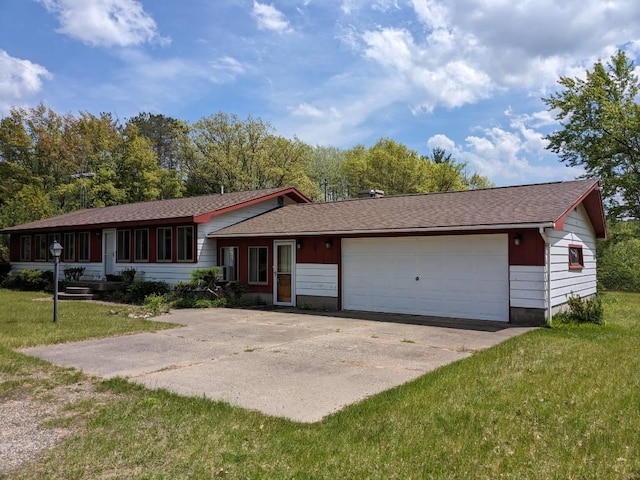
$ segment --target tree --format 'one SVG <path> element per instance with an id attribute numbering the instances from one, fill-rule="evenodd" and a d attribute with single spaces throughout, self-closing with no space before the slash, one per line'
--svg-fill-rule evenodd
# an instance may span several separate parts
<path id="1" fill-rule="evenodd" d="M 561 77 L 558 83 L 562 87 L 560 91 L 542 99 L 555 114 L 563 128 L 548 135 L 549 144 L 547 148 L 559 155 L 562 162 L 571 166 L 582 166 L 588 175 L 601 179 L 608 214 L 614 218 L 631 218 L 640 219 L 640 107 L 636 100 L 640 90 L 638 78 L 634 73 L 634 64 L 623 51 L 619 51 L 606 63 L 596 62 L 591 71 L 587 71 L 585 79 L 579 78 Z"/>
<path id="2" fill-rule="evenodd" d="M 149 139 L 155 152 L 156 157 L 159 165 L 168 170 L 180 170 L 182 166 L 182 162 L 185 154 L 184 149 L 188 139 L 189 127 L 187 123 L 161 114 L 153 114 L 145 112 L 127 120 L 127 125 L 134 125 L 138 128 L 139 135 Z"/>
<path id="3" fill-rule="evenodd" d="M 235 191 L 288 186 L 296 186 L 304 193 L 317 196 L 317 188 L 309 179 L 306 173 L 309 166 L 310 147 L 297 139 L 290 140 L 283 137 L 276 136 L 270 124 L 250 117 L 243 121 L 236 116 L 221 113 L 198 120 L 191 128 L 191 152 L 187 166 L 187 192 L 192 195 L 224 191 Z"/>
<path id="4" fill-rule="evenodd" d="M 312 149 L 308 174 L 312 182 L 320 188 L 320 200 L 329 201 L 342 200 L 349 197 L 348 184 L 347 180 L 343 172 L 343 165 L 346 158 L 346 152 L 335 147 L 317 146 Z"/>
<path id="5" fill-rule="evenodd" d="M 351 197 L 356 197 L 359 191 L 373 189 L 383 190 L 386 195 L 394 195 L 421 192 L 426 192 L 427 164 L 416 152 L 389 138 L 381 138 L 370 148 L 359 145 L 346 152 L 346 159 L 343 164 L 343 169 Z"/>

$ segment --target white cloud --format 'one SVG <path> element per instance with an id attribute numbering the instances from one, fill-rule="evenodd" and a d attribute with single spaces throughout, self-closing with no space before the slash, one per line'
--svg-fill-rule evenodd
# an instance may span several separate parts
<path id="1" fill-rule="evenodd" d="M 292 29 L 284 14 L 270 4 L 262 4 L 254 0 L 252 13 L 257 23 L 259 29 L 273 31 L 279 33 L 287 33 L 292 31 Z"/>
<path id="2" fill-rule="evenodd" d="M 131 46 L 146 43 L 167 44 L 171 39 L 159 35 L 155 21 L 149 14 L 145 12 L 141 4 L 135 0 L 39 0 L 50 12 L 56 14 L 61 26 L 57 31 L 93 46 Z"/>
<path id="3" fill-rule="evenodd" d="M 351 21 L 340 38 L 364 58 L 380 67 L 379 77 L 400 75 L 413 86 L 408 98 L 395 99 L 409 103 L 414 112 L 432 111 L 437 107 L 455 108 L 489 98 L 497 92 L 519 90 L 537 98 L 554 86 L 561 75 L 578 76 L 600 58 L 608 58 L 621 44 L 635 50 L 640 41 L 640 3 L 627 1 L 571 0 L 564 2 L 545 0 L 534 2 L 506 2 L 502 0 L 463 0 L 452 2 L 441 0 L 406 0 L 419 23 L 408 21 L 400 23 L 382 17 L 371 22 L 362 14 L 359 23 Z M 341 9 L 352 17 L 364 7 L 359 0 L 344 0 Z M 391 7 L 395 2 L 383 1 L 370 8 Z"/>
<path id="4" fill-rule="evenodd" d="M 375 61 L 387 70 L 393 76 L 399 75 L 412 86 L 408 99 L 402 99 L 411 103 L 414 111 L 424 110 L 430 112 L 439 105 L 451 108 L 473 103 L 489 96 L 493 88 L 489 75 L 475 67 L 470 63 L 454 58 L 450 60 L 442 59 L 429 54 L 415 43 L 411 34 L 405 30 L 386 28 L 378 31 L 367 31 L 362 34 L 362 39 L 366 45 L 363 52 L 364 56 Z"/>
<path id="5" fill-rule="evenodd" d="M 549 124 L 548 112 L 537 112 L 533 114 L 514 115 L 510 110 L 504 113 L 509 121 L 509 128 L 498 126 L 487 128 L 476 127 L 478 134 L 467 136 L 462 144 L 457 144 L 454 140 L 443 134 L 437 134 L 428 139 L 427 145 L 430 149 L 440 147 L 451 153 L 456 160 L 466 162 L 471 169 L 485 176 L 498 185 L 508 185 L 522 183 L 530 183 L 533 177 L 536 182 L 574 179 L 584 173 L 580 168 L 567 168 L 553 155 L 544 149 L 548 143 L 544 138 L 544 132 L 534 129 Z"/>
<path id="6" fill-rule="evenodd" d="M 44 67 L 28 60 L 16 58 L 11 56 L 5 51 L 0 49 L 0 114 L 7 113 L 10 108 L 14 106 L 18 106 L 22 101 L 36 94 L 42 90 L 43 80 L 52 78 L 51 73 Z"/>

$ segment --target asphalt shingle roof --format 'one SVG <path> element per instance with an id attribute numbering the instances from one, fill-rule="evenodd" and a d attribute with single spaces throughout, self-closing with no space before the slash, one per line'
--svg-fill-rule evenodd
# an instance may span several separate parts
<path id="1" fill-rule="evenodd" d="M 327 203 L 294 204 L 277 209 L 209 234 L 214 237 L 275 235 L 384 232 L 420 230 L 469 229 L 513 225 L 549 224 L 557 221 L 597 186 L 597 180 L 583 180 L 466 191 L 359 199 Z"/>
<path id="2" fill-rule="evenodd" d="M 290 188 L 272 188 L 267 189 L 171 199 L 135 203 L 99 208 L 80 210 L 42 220 L 7 228 L 3 232 L 34 230 L 80 226 L 105 225 L 158 220 L 187 219 L 211 213 L 224 209 L 249 202 L 281 192 L 290 190 Z"/>

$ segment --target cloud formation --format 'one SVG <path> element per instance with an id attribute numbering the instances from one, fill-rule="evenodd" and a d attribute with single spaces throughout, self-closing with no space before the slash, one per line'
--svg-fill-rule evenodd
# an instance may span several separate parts
<path id="1" fill-rule="evenodd" d="M 11 56 L 5 51 L 0 48 L 0 114 L 6 114 L 10 108 L 36 94 L 41 91 L 43 85 L 43 81 L 52 78 L 51 73 L 44 67 L 28 60 L 16 58 Z"/>
<path id="2" fill-rule="evenodd" d="M 170 42 L 169 38 L 160 36 L 154 19 L 145 12 L 141 4 L 135 0 L 39 0 L 49 12 L 56 14 L 61 26 L 57 31 L 90 45 L 106 47 L 117 46 L 123 47 L 149 43 L 166 44 Z"/>
<path id="3" fill-rule="evenodd" d="M 256 20 L 259 29 L 273 31 L 279 33 L 287 33 L 292 31 L 292 29 L 284 14 L 281 12 L 271 4 L 261 3 L 254 1 L 253 6 L 252 14 Z"/>

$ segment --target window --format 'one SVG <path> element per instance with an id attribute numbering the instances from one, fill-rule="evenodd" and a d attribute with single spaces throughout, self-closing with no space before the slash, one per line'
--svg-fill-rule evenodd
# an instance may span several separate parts
<path id="1" fill-rule="evenodd" d="M 137 229 L 134 234 L 135 252 L 134 257 L 136 262 L 145 262 L 149 260 L 149 233 L 148 229 Z"/>
<path id="2" fill-rule="evenodd" d="M 20 236 L 20 261 L 31 261 L 31 236 Z"/>
<path id="3" fill-rule="evenodd" d="M 48 252 L 47 241 L 46 235 L 35 235 L 35 248 L 36 246 L 35 259 L 37 261 L 46 261 Z"/>
<path id="4" fill-rule="evenodd" d="M 130 254 L 130 230 L 117 230 L 117 253 L 116 257 L 118 262 L 129 262 L 131 257 Z"/>
<path id="5" fill-rule="evenodd" d="M 171 227 L 162 227 L 157 229 L 157 252 L 156 254 L 158 262 L 170 262 L 172 259 L 172 231 Z"/>
<path id="6" fill-rule="evenodd" d="M 90 262 L 90 232 L 80 232 L 79 235 L 79 248 L 78 261 L 83 262 Z"/>
<path id="7" fill-rule="evenodd" d="M 71 262 L 75 261 L 75 233 L 64 233 L 63 253 L 63 257 L 65 262 Z"/>
<path id="8" fill-rule="evenodd" d="M 177 228 L 177 261 L 193 261 L 194 259 L 193 226 L 185 226 Z"/>
<path id="9" fill-rule="evenodd" d="M 252 284 L 265 284 L 268 282 L 267 277 L 268 265 L 267 267 L 268 257 L 268 247 L 249 247 L 249 274 L 248 283 Z"/>
<path id="10" fill-rule="evenodd" d="M 569 245 L 569 269 L 582 269 L 584 266 L 583 254 L 583 250 L 582 246 L 578 245 Z"/>
<path id="11" fill-rule="evenodd" d="M 238 247 L 222 247 L 221 252 L 222 280 L 225 281 L 238 281 L 238 267 L 237 263 L 238 253 Z"/>

